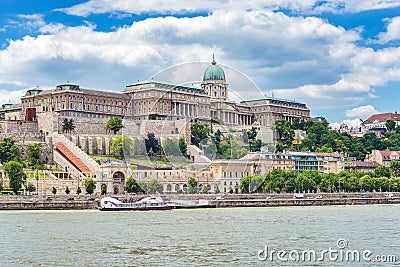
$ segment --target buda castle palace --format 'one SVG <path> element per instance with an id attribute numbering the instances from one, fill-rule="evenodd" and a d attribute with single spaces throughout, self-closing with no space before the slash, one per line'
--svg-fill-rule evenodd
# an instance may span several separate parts
<path id="1" fill-rule="evenodd" d="M 127 86 L 122 93 L 81 88 L 79 85 L 67 84 L 59 85 L 50 90 L 30 89 L 21 99 L 22 104 L 4 104 L 0 110 L 0 116 L 7 120 L 25 120 L 30 121 L 35 120 L 38 113 L 54 112 L 62 116 L 96 118 L 105 118 L 116 117 L 131 118 L 135 120 L 161 119 L 176 120 L 188 118 L 193 122 L 210 123 L 212 119 L 224 125 L 235 126 L 251 125 L 257 121 L 259 125 L 268 127 L 272 126 L 275 120 L 286 120 L 292 122 L 294 118 L 310 120 L 310 111 L 304 103 L 271 97 L 266 97 L 254 100 L 246 100 L 239 103 L 229 100 L 229 92 L 224 70 L 213 60 L 204 72 L 201 88 L 152 80 L 138 82 Z"/>

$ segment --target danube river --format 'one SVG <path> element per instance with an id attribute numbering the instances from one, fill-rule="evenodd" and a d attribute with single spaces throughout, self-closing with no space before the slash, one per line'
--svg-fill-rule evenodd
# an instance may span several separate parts
<path id="1" fill-rule="evenodd" d="M 278 207 L 272 208 L 244 208 L 204 209 L 140 212 L 61 211 L 0 211 L 0 266 L 400 266 L 400 205 L 374 205 L 369 206 Z M 397 262 L 393 262 L 394 256 Z"/>

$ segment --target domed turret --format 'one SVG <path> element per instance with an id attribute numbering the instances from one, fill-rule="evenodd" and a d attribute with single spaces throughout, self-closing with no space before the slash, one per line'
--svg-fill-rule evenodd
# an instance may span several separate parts
<path id="1" fill-rule="evenodd" d="M 213 58 L 212 65 L 208 66 L 204 72 L 203 81 L 218 80 L 225 81 L 225 74 L 222 68 L 216 65 L 216 62 L 213 55 Z"/>
<path id="2" fill-rule="evenodd" d="M 227 99 L 228 97 L 228 85 L 226 82 L 225 74 L 223 70 L 219 65 L 218 67 L 214 58 L 214 53 L 213 55 L 213 60 L 211 65 L 207 67 L 204 73 L 203 77 L 203 81 L 201 85 L 202 89 L 210 96 L 214 99 Z"/>

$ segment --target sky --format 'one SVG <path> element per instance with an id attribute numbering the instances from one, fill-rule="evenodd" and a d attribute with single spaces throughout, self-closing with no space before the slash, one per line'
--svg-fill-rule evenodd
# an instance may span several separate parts
<path id="1" fill-rule="evenodd" d="M 122 91 L 126 85 L 154 77 L 169 82 L 182 82 L 183 76 L 191 81 L 201 81 L 203 69 L 211 62 L 213 53 L 218 64 L 227 70 L 226 78 L 231 87 L 241 92 L 247 92 L 247 86 L 256 86 L 262 95 L 271 96 L 304 102 L 310 108 L 312 116 L 324 116 L 334 127 L 344 122 L 353 128 L 374 113 L 400 112 L 398 101 L 400 94 L 400 0 L 254 0 L 250 1 L 228 0 L 204 0 L 200 1 L 174 0 L 98 0 L 80 1 L 76 0 L 60 1 L 36 0 L 0 0 L 0 103 L 12 102 L 17 103 L 26 90 L 35 87 L 47 89 L 66 83 L 78 84 L 82 87 L 101 90 Z M 251 81 L 240 82 L 235 75 L 228 76 L 234 70 Z M 185 71 L 176 71 L 184 66 Z M 254 96 L 245 93 L 248 99 Z"/>

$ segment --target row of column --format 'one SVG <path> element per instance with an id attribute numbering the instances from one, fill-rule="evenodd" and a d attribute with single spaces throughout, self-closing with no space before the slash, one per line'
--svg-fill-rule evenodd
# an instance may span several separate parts
<path id="1" fill-rule="evenodd" d="M 198 106 L 194 104 L 180 103 L 174 102 L 174 107 L 173 114 L 175 115 L 191 117 L 198 117 L 199 107 L 196 107 Z"/>
<path id="2" fill-rule="evenodd" d="M 239 114 L 232 112 L 222 112 L 222 116 L 223 120 L 225 123 L 241 125 L 248 125 L 252 124 L 252 117 L 251 115 L 247 115 Z"/>

